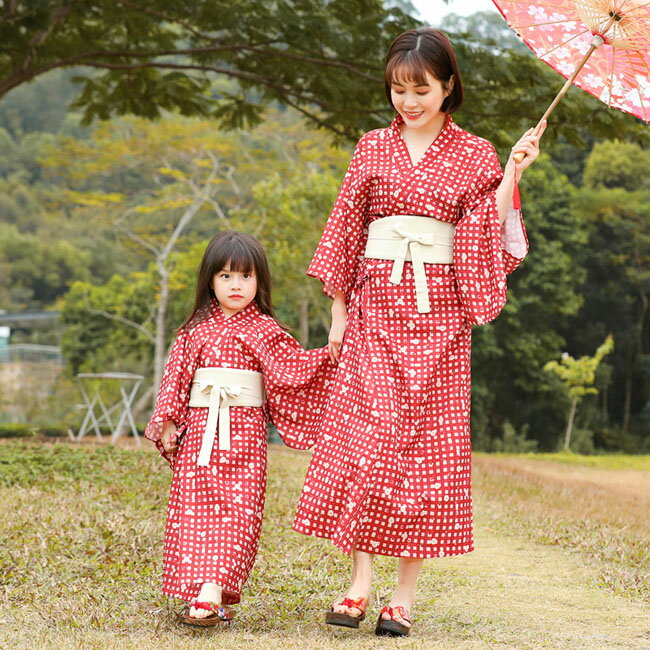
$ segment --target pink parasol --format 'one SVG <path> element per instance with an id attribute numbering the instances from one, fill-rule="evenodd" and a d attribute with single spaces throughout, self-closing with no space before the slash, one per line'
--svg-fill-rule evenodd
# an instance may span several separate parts
<path id="1" fill-rule="evenodd" d="M 538 127 L 550 114 L 573 83 L 607 104 L 650 122 L 650 0 L 492 0 L 517 35 L 536 53 L 539 58 L 565 77 L 567 81 L 539 122 Z"/>

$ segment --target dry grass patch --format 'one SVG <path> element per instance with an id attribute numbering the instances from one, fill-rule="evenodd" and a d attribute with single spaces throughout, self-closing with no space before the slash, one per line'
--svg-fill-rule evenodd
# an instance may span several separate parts
<path id="1" fill-rule="evenodd" d="M 650 472 L 634 470 L 607 470 L 572 464 L 565 465 L 526 456 L 491 456 L 477 453 L 474 460 L 474 481 L 475 491 L 493 526 L 501 530 L 521 530 L 537 541 L 575 549 L 604 563 L 598 578 L 603 585 L 632 598 L 650 599 L 650 527 L 648 517 L 650 510 Z"/>

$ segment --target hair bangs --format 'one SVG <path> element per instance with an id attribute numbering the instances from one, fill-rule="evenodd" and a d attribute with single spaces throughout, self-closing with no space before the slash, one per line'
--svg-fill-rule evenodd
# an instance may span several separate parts
<path id="1" fill-rule="evenodd" d="M 406 82 L 410 82 L 419 85 L 429 85 L 426 76 L 427 72 L 432 73 L 428 68 L 425 60 L 418 50 L 406 50 L 389 60 L 385 73 L 387 85 L 398 84 L 402 85 Z"/>
<path id="2" fill-rule="evenodd" d="M 224 267 L 229 264 L 229 270 L 233 272 L 246 273 L 252 273 L 256 271 L 256 261 L 253 253 L 250 248 L 246 246 L 243 242 L 235 239 L 231 242 L 230 249 L 230 254 L 227 260 L 225 260 Z"/>
<path id="3" fill-rule="evenodd" d="M 255 258 L 251 250 L 241 241 L 236 238 L 231 238 L 230 240 L 222 241 L 220 246 L 214 250 L 214 252 L 209 261 L 209 266 L 208 275 L 211 276 L 226 268 L 231 272 L 250 273 L 256 270 Z"/>

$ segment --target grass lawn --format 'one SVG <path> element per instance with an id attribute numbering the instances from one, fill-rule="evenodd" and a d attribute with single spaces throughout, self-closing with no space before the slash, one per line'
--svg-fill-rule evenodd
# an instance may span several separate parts
<path id="1" fill-rule="evenodd" d="M 157 648 L 373 648 L 377 647 L 444 648 L 650 648 L 649 536 L 647 514 L 650 509 L 650 470 L 644 465 L 623 463 L 627 457 L 593 467 L 548 456 L 475 456 L 476 551 L 470 555 L 426 562 L 421 580 L 413 636 L 402 640 L 378 640 L 372 633 L 375 613 L 390 596 L 396 561 L 378 557 L 370 619 L 355 633 L 329 628 L 322 623 L 324 608 L 345 589 L 349 568 L 348 559 L 325 540 L 306 538 L 289 530 L 309 455 L 276 446 L 271 447 L 266 516 L 258 562 L 246 587 L 233 630 L 195 630 L 177 625 L 173 613 L 180 603 L 163 598 L 159 591 L 163 526 L 170 471 L 151 449 L 135 450 L 106 446 L 16 442 L 0 443 L 0 648 L 135 648 L 142 650 Z"/>

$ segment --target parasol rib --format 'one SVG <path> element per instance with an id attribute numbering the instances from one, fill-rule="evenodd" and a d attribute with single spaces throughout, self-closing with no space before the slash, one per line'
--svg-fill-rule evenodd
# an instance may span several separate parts
<path id="1" fill-rule="evenodd" d="M 558 9 L 558 5 L 557 4 L 553 4 L 546 2 L 540 2 L 532 0 L 529 0 L 528 4 L 534 5 L 537 6 L 544 6 L 553 8 L 557 10 Z M 520 2 L 520 0 L 501 0 L 504 2 L 509 2 L 514 4 Z"/>
<path id="2" fill-rule="evenodd" d="M 611 72 L 608 83 L 609 91 L 608 104 L 608 108 L 611 108 L 612 103 L 613 87 L 614 66 L 616 54 L 616 49 L 612 49 L 612 67 Z"/>
<path id="3" fill-rule="evenodd" d="M 518 25 L 516 29 L 525 29 L 542 26 L 574 22 L 574 23 L 579 22 L 577 18 L 575 19 L 568 18 L 558 21 L 554 21 L 544 22 L 526 25 L 522 26 Z"/>
<path id="4" fill-rule="evenodd" d="M 642 9 L 649 6 L 650 2 L 647 2 L 647 3 L 634 7 L 628 11 L 625 12 L 625 15 L 628 16 L 633 13 L 640 9 Z"/>
<path id="5" fill-rule="evenodd" d="M 591 33 L 589 29 L 587 29 L 582 32 L 578 34 L 572 36 L 566 40 L 547 51 L 539 55 L 539 58 L 542 59 L 559 48 L 562 47 L 571 41 L 582 36 L 587 33 Z"/>

